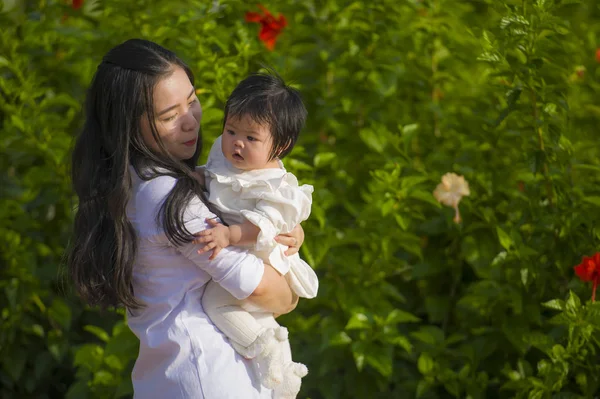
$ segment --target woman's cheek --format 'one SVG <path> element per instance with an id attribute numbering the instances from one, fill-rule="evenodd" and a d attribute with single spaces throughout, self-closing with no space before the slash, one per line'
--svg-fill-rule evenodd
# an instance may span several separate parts
<path id="1" fill-rule="evenodd" d="M 192 111 L 194 117 L 197 121 L 199 123 L 201 122 L 203 111 L 202 113 L 202 108 L 199 102 L 197 103 L 196 103 Z"/>

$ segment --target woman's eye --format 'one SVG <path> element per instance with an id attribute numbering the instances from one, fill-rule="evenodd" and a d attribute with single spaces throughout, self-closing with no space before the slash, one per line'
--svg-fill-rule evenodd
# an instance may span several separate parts
<path id="1" fill-rule="evenodd" d="M 163 119 L 164 122 L 168 122 L 173 120 L 175 119 L 177 115 L 175 115 L 177 114 L 173 115 L 167 118 Z"/>
<path id="2" fill-rule="evenodd" d="M 187 104 L 190 105 L 190 106 L 196 102 L 197 100 L 198 99 L 194 99 Z"/>

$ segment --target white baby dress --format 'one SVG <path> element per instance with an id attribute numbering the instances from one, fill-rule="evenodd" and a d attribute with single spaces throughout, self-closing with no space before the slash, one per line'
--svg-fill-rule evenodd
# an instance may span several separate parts
<path id="1" fill-rule="evenodd" d="M 311 209 L 313 187 L 309 185 L 299 185 L 296 177 L 285 170 L 283 163 L 279 161 L 280 168 L 272 168 L 246 171 L 235 168 L 223 155 L 221 147 L 221 137 L 218 137 L 212 147 L 205 168 L 206 185 L 209 192 L 208 200 L 220 211 L 223 219 L 229 224 L 242 224 L 246 218 L 260 229 L 254 249 L 255 254 L 271 265 L 281 274 L 285 275 L 291 287 L 298 296 L 305 298 L 315 298 L 318 290 L 318 279 L 313 269 L 297 254 L 286 256 L 287 247 L 277 243 L 274 239 L 278 234 L 290 232 L 293 228 L 309 217 Z"/>

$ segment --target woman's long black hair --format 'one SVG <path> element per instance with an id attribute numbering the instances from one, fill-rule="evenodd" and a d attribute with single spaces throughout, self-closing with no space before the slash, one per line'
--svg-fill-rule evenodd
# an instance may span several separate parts
<path id="1" fill-rule="evenodd" d="M 72 180 L 79 202 L 74 223 L 74 233 L 67 257 L 68 270 L 77 291 L 88 304 L 104 307 L 123 305 L 134 310 L 142 305 L 134 297 L 132 286 L 133 264 L 137 249 L 135 230 L 127 217 L 126 209 L 132 188 L 131 165 L 142 179 L 147 180 L 160 175 L 168 175 L 177 179 L 177 183 L 165 200 L 157 216 L 157 222 L 161 224 L 169 240 L 176 245 L 191 241 L 192 237 L 183 225 L 183 211 L 194 195 L 201 195 L 202 189 L 192 174 L 202 148 L 202 138 L 199 134 L 197 151 L 191 159 L 179 161 L 169 155 L 159 137 L 154 121 L 153 91 L 158 81 L 170 75 L 177 66 L 185 70 L 193 86 L 194 80 L 192 72 L 174 53 L 150 41 L 131 39 L 113 48 L 106 54 L 98 67 L 88 92 L 85 105 L 85 124 L 75 143 L 72 158 Z M 162 154 L 153 153 L 141 137 L 141 118 L 147 118 L 154 137 L 162 150 Z"/>

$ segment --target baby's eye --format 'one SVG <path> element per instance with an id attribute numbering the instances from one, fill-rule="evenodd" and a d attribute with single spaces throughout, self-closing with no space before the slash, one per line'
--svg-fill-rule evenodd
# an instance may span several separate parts
<path id="1" fill-rule="evenodd" d="M 235 135 L 235 132 L 231 130 L 227 130 L 227 133 L 231 135 Z"/>
<path id="2" fill-rule="evenodd" d="M 256 139 L 255 138 L 251 136 L 247 136 L 247 139 L 250 141 L 255 141 Z"/>

